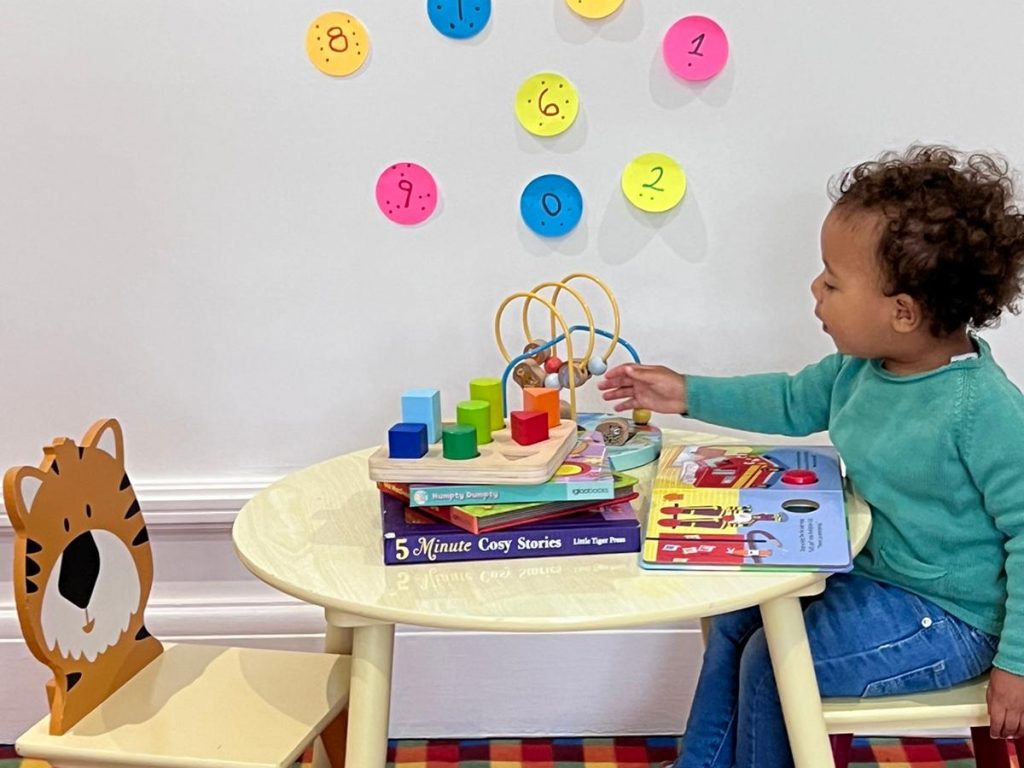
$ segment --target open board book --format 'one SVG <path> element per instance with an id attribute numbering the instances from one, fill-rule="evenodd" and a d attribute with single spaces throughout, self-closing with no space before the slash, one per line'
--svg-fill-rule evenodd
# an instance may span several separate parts
<path id="1" fill-rule="evenodd" d="M 656 569 L 845 571 L 852 567 L 841 470 L 835 449 L 825 446 L 717 446 L 672 446 L 663 448 L 652 492 L 641 562 L 642 567 Z"/>

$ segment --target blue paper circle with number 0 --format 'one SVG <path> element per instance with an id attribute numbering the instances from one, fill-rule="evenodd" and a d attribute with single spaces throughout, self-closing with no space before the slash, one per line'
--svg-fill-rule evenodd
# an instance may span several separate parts
<path id="1" fill-rule="evenodd" d="M 529 183 L 522 192 L 520 203 L 520 210 L 524 223 L 536 234 L 546 237 L 558 237 L 569 233 L 580 221 L 583 209 L 583 200 L 579 189 L 569 178 L 555 174 L 548 174 L 536 178 Z"/>
<path id="2" fill-rule="evenodd" d="M 433 26 L 442 34 L 451 38 L 462 39 L 472 37 L 482 31 L 488 22 L 491 12 L 491 0 L 427 0 L 427 9 L 429 18 Z"/>

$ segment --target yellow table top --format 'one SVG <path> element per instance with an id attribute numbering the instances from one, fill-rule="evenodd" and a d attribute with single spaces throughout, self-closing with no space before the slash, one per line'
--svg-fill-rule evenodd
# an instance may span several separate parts
<path id="1" fill-rule="evenodd" d="M 648 625 L 716 614 L 745 607 L 806 587 L 826 575 L 812 572 L 786 573 L 651 571 L 639 567 L 639 553 L 535 558 L 384 566 L 378 490 L 367 475 L 367 460 L 373 448 L 337 457 L 289 475 L 263 490 L 242 508 L 233 527 L 233 543 L 242 562 L 264 582 L 307 602 L 356 616 L 386 622 L 449 628 L 509 631 L 549 631 L 595 629 Z M 854 553 L 864 545 L 870 529 L 870 511 L 863 500 L 851 493 L 846 500 Z M 715 434 L 664 430 L 665 442 L 692 444 L 738 442 Z M 640 479 L 639 509 L 646 509 L 656 463 L 629 472 Z"/>

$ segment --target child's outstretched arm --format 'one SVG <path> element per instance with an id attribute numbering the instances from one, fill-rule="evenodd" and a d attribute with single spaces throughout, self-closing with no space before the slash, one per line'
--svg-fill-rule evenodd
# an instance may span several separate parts
<path id="1" fill-rule="evenodd" d="M 708 423 L 750 431 L 798 436 L 828 429 L 833 388 L 843 363 L 842 355 L 833 354 L 795 374 L 773 373 L 734 377 L 711 377 L 684 375 L 660 365 L 623 364 L 610 369 L 598 384 L 605 400 L 616 400 L 615 409 L 644 408 L 658 412 L 682 414 Z"/>
<path id="2" fill-rule="evenodd" d="M 598 388 L 604 391 L 603 399 L 608 400 L 618 400 L 613 409 L 617 411 L 636 408 L 642 408 L 661 413 L 683 414 L 687 410 L 685 376 L 663 366 L 632 364 L 624 364 L 609 369 L 598 383 Z"/>

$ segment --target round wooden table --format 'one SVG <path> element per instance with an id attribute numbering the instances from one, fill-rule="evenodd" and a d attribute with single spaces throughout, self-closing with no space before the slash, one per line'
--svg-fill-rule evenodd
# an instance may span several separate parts
<path id="1" fill-rule="evenodd" d="M 457 629 L 538 632 L 636 627 L 713 615 L 760 604 L 797 768 L 816 768 L 832 762 L 798 597 L 820 592 L 828 574 L 805 572 L 782 573 L 651 571 L 639 568 L 638 553 L 560 557 L 557 575 L 536 567 L 536 558 L 393 566 L 384 566 L 379 495 L 367 472 L 368 449 L 338 457 L 287 476 L 261 492 L 242 508 L 233 526 L 233 540 L 240 560 L 260 579 L 286 593 L 325 609 L 328 651 L 353 654 L 346 763 L 353 768 L 385 766 L 395 623 Z M 853 552 L 864 546 L 870 527 L 869 507 L 855 494 L 847 493 L 847 508 Z M 737 443 L 735 439 L 704 433 L 665 430 L 665 443 Z M 656 463 L 629 472 L 641 479 L 638 509 L 646 511 Z"/>

